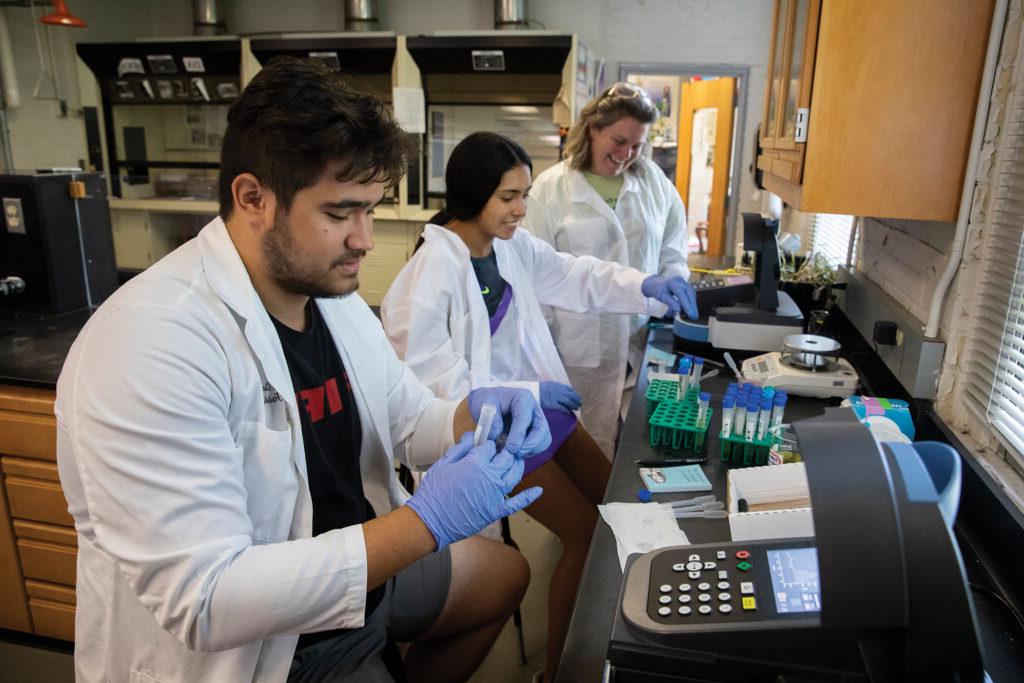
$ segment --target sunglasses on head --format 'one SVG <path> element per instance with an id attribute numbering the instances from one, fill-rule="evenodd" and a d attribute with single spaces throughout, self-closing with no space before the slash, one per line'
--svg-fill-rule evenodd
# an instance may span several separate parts
<path id="1" fill-rule="evenodd" d="M 653 107 L 653 104 L 648 94 L 643 88 L 628 82 L 617 82 L 610 87 L 603 99 L 623 98 L 628 99 L 638 98 L 648 105 Z"/>

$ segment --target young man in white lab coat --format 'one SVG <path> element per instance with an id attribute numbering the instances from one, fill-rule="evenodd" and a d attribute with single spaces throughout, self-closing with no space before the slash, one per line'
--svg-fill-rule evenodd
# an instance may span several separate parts
<path id="1" fill-rule="evenodd" d="M 531 200 L 523 226 L 559 251 L 579 256 L 591 256 L 662 276 L 688 279 L 686 214 L 677 190 L 657 165 L 641 156 L 651 124 L 661 115 L 641 87 L 628 83 L 616 83 L 586 105 L 568 135 L 565 160 L 537 175 L 531 191 Z M 548 312 L 552 334 L 572 385 L 582 398 L 582 420 L 607 457 L 613 457 L 620 416 L 633 386 L 647 339 L 643 317 L 552 309 Z M 695 318 L 695 310 L 685 312 Z"/>
<path id="2" fill-rule="evenodd" d="M 177 681 L 387 680 L 400 664 L 393 641 L 415 641 L 404 658 L 410 679 L 465 680 L 476 668 L 525 590 L 529 570 L 518 552 L 472 534 L 536 500 L 540 488 L 507 497 L 523 473 L 523 456 L 545 449 L 550 439 L 541 413 L 529 391 L 485 388 L 459 403 L 437 400 L 396 357 L 373 313 L 354 292 L 361 260 L 372 247 L 372 210 L 403 171 L 407 142 L 381 101 L 349 90 L 321 65 L 282 59 L 256 75 L 229 112 L 221 165 L 221 214 L 192 240 L 123 287 L 94 314 L 75 342 L 57 385 L 58 466 L 79 537 L 76 631 L 76 672 L 78 680 Z M 453 436 L 472 429 L 484 403 L 500 408 L 512 443 L 498 454 L 490 441 L 476 448 L 465 436 L 453 447 Z M 431 472 L 410 499 L 395 479 L 392 456 Z"/>

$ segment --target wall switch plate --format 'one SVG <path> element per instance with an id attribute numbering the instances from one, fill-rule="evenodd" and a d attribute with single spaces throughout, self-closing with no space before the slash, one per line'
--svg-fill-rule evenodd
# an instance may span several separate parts
<path id="1" fill-rule="evenodd" d="M 26 234 L 21 198 L 15 198 L 3 197 L 4 217 L 8 233 Z"/>
<path id="2" fill-rule="evenodd" d="M 801 143 L 807 141 L 807 136 L 809 113 L 809 108 L 797 108 L 795 125 L 794 142 Z"/>

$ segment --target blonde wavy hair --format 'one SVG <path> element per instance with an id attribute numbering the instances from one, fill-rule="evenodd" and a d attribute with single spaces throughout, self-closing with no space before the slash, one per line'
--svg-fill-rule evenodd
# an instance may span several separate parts
<path id="1" fill-rule="evenodd" d="M 579 171 L 589 170 L 591 165 L 591 128 L 601 130 L 627 116 L 645 124 L 655 123 L 660 115 L 647 93 L 640 85 L 618 81 L 589 102 L 583 109 L 568 134 L 564 150 L 564 156 L 568 166 Z M 628 172 L 636 172 L 636 163 L 627 168 Z"/>

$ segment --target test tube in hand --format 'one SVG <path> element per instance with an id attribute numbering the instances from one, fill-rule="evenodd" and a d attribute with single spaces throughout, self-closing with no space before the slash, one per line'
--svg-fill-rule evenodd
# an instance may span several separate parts
<path id="1" fill-rule="evenodd" d="M 497 407 L 490 403 L 486 403 L 481 407 L 480 414 L 474 434 L 473 443 L 474 447 L 482 444 L 488 437 L 490 433 L 494 419 L 497 413 Z"/>

